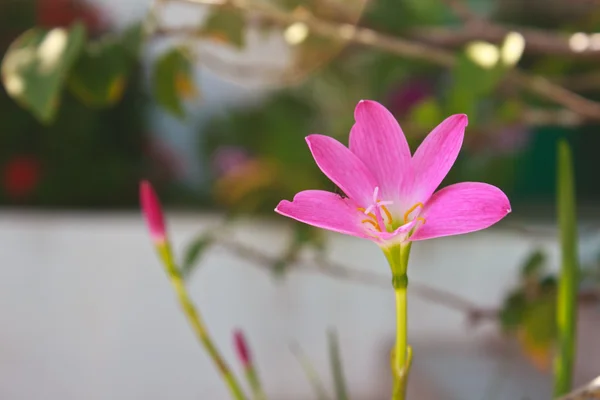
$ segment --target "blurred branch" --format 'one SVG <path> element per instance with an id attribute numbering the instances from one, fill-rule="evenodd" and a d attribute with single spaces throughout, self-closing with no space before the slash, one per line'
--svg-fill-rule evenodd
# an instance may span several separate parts
<path id="1" fill-rule="evenodd" d="M 262 19 L 286 28 L 295 23 L 304 23 L 312 32 L 325 37 L 356 44 L 377 48 L 381 50 L 419 60 L 430 62 L 438 65 L 450 67 L 454 64 L 454 57 L 452 53 L 442 49 L 437 49 L 408 40 L 379 33 L 371 29 L 358 27 L 348 23 L 333 23 L 321 20 L 306 12 L 289 13 L 278 9 L 262 2 L 243 0 L 167 0 L 176 3 L 183 3 L 237 8 L 245 12 L 258 14 Z"/>
<path id="2" fill-rule="evenodd" d="M 520 121 L 530 126 L 552 126 L 575 127 L 580 125 L 584 122 L 584 118 L 580 115 L 568 109 L 536 109 L 531 108 L 527 109 L 523 109 Z"/>
<path id="3" fill-rule="evenodd" d="M 412 294 L 430 302 L 447 307 L 464 314 L 471 320 L 493 319 L 497 318 L 497 310 L 481 308 L 474 303 L 453 293 L 411 280 L 410 286 Z M 391 278 L 384 275 L 350 268 L 329 260 L 317 258 L 311 262 L 301 261 L 296 261 L 297 270 L 322 274 L 333 278 L 385 288 L 389 288 L 391 284 Z M 260 268 L 266 269 L 272 272 L 273 267 L 280 260 L 276 257 L 267 255 L 249 246 L 223 238 L 217 240 L 215 244 L 244 260 L 250 261 Z"/>
<path id="4" fill-rule="evenodd" d="M 564 77 L 560 79 L 559 83 L 564 86 L 574 91 L 596 91 L 600 89 L 600 71 L 591 71 L 593 72 L 584 73 L 579 75 L 569 76 Z"/>
<path id="5" fill-rule="evenodd" d="M 414 37 L 434 45 L 446 47 L 460 46 L 472 41 L 481 40 L 498 44 L 504 40 L 507 34 L 514 32 L 520 33 L 525 40 L 527 52 L 548 55 L 565 56 L 571 58 L 600 58 L 600 48 L 591 45 L 580 51 L 574 51 L 569 42 L 569 34 L 527 27 L 499 24 L 479 15 L 470 9 L 465 0 L 442 0 L 454 14 L 464 22 L 464 26 L 460 29 L 442 28 L 431 27 L 416 29 L 412 31 Z"/>
<path id="6" fill-rule="evenodd" d="M 481 40 L 497 44 L 501 43 L 509 32 L 518 32 L 524 37 L 526 45 L 526 52 L 534 54 L 549 55 L 581 59 L 600 59 L 600 49 L 591 47 L 578 51 L 573 51 L 569 43 L 569 36 L 555 32 L 516 26 L 501 26 L 490 21 L 469 23 L 458 29 L 452 28 L 430 27 L 413 29 L 408 33 L 411 38 L 433 45 L 444 47 L 459 47 L 472 41 Z"/>
<path id="7" fill-rule="evenodd" d="M 239 0 L 167 0 L 173 2 L 235 8 L 245 12 L 257 14 L 263 19 L 282 27 L 287 27 L 295 23 L 303 23 L 312 32 L 325 37 L 374 48 L 401 56 L 432 63 L 444 67 L 452 67 L 455 63 L 456 59 L 453 53 L 445 49 L 409 40 L 388 35 L 369 29 L 346 23 L 334 23 L 321 20 L 306 12 L 286 12 L 259 1 Z M 515 69 L 507 74 L 507 80 L 530 92 L 551 102 L 562 106 L 587 119 L 600 120 L 600 103 L 587 99 L 575 93 L 540 76 L 535 76 Z M 485 28 L 489 28 L 488 22 Z"/>

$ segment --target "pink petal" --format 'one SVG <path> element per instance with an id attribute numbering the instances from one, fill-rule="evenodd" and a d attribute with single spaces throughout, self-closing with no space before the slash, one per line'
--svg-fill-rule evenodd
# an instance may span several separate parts
<path id="1" fill-rule="evenodd" d="M 425 139 L 414 154 L 413 160 L 413 164 L 415 176 L 415 188 L 414 197 L 417 201 L 426 202 L 443 180 L 456 160 L 462 144 L 464 136 L 464 132 L 468 122 L 467 116 L 463 114 L 457 114 L 449 117 L 437 126 Z"/>
<path id="2" fill-rule="evenodd" d="M 308 145 L 317 164 L 323 173 L 331 180 L 349 197 L 361 205 L 365 207 L 371 203 L 376 182 L 374 177 L 361 160 L 356 157 L 351 151 L 339 142 L 331 137 L 320 135 L 311 135 L 306 138 Z"/>
<path id="3" fill-rule="evenodd" d="M 336 194 L 324 191 L 316 190 L 308 190 L 296 194 L 292 202 L 285 200 L 281 201 L 276 208 L 275 211 L 280 214 L 313 226 L 364 238 L 370 238 L 366 233 L 360 221 L 363 216 L 352 204 L 350 200 L 343 198 Z"/>
<path id="4" fill-rule="evenodd" d="M 243 331 L 239 330 L 234 330 L 234 343 L 238 358 L 244 368 L 252 367 L 252 359 L 248 344 Z"/>
<path id="5" fill-rule="evenodd" d="M 152 240 L 157 244 L 165 243 L 166 237 L 166 232 L 163 211 L 157 195 L 149 181 L 144 180 L 140 182 L 139 191 L 140 202 L 142 213 L 144 217 Z"/>
<path id="6" fill-rule="evenodd" d="M 483 183 L 471 182 L 463 182 L 446 187 L 434 194 L 428 202 L 420 215 L 427 221 L 411 236 L 410 240 L 421 240 L 467 233 L 484 229 L 494 224 L 503 218 L 512 210 L 507 196 L 497 187 Z"/>
<path id="7" fill-rule="evenodd" d="M 406 196 L 410 191 L 413 178 L 410 149 L 405 136 L 394 116 L 382 105 L 374 101 L 363 100 L 359 102 L 355 110 L 356 123 L 351 130 L 349 142 L 350 150 L 369 168 L 379 185 L 383 199 L 398 199 Z"/>

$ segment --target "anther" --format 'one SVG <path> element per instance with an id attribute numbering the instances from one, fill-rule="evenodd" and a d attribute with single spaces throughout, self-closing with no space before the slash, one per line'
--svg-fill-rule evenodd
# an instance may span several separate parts
<path id="1" fill-rule="evenodd" d="M 410 214 L 414 211 L 419 207 L 423 208 L 424 207 L 423 203 L 419 202 L 418 202 L 409 209 L 404 215 L 404 223 L 408 223 L 409 221 Z"/>
<path id="2" fill-rule="evenodd" d="M 393 219 L 391 214 L 387 207 L 384 205 L 382 205 L 381 208 L 384 212 L 385 213 L 387 218 L 388 218 L 388 224 L 391 224 Z"/>
<path id="3" fill-rule="evenodd" d="M 374 221 L 370 219 L 365 219 L 360 222 L 362 223 L 368 223 L 372 225 L 378 232 L 381 232 L 381 230 L 377 223 Z"/>

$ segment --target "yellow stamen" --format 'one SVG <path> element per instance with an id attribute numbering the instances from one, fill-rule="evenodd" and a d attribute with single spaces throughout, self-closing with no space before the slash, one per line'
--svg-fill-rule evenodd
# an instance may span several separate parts
<path id="1" fill-rule="evenodd" d="M 384 212 L 388 219 L 388 222 L 386 223 L 391 224 L 392 222 L 392 216 L 390 212 L 386 206 L 384 205 L 382 205 L 381 208 Z"/>
<path id="2" fill-rule="evenodd" d="M 379 232 L 381 232 L 380 228 L 379 227 L 376 222 L 370 219 L 365 219 L 360 222 L 362 223 L 367 223 L 372 224 L 375 229 Z"/>
<path id="3" fill-rule="evenodd" d="M 375 220 L 377 219 L 376 215 L 372 212 L 368 213 L 370 214 L 364 214 L 367 215 Z M 366 209 L 361 207 L 359 207 L 358 210 L 363 213 L 367 210 Z"/>
<path id="4" fill-rule="evenodd" d="M 419 207 L 423 208 L 425 206 L 420 202 L 418 202 L 407 211 L 404 215 L 404 223 L 408 223 L 409 221 L 408 222 L 411 213 L 416 209 Z"/>
<path id="5" fill-rule="evenodd" d="M 418 217 L 415 219 L 422 221 L 422 224 L 425 224 L 426 223 L 426 219 L 422 217 Z"/>

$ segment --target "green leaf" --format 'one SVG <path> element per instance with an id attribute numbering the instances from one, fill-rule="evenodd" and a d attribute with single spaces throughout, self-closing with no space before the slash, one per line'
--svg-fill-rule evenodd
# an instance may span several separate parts
<path id="1" fill-rule="evenodd" d="M 136 60 L 140 57 L 143 43 L 146 35 L 145 33 L 143 24 L 135 24 L 124 31 L 122 35 L 122 43 L 132 58 Z"/>
<path id="2" fill-rule="evenodd" d="M 304 354 L 301 349 L 299 345 L 294 344 L 290 346 L 292 352 L 300 364 L 315 393 L 317 400 L 329 400 L 329 397 L 325 388 L 319 376 L 311 362 Z"/>
<path id="3" fill-rule="evenodd" d="M 546 296 L 529 304 L 524 315 L 523 323 L 523 327 L 527 333 L 529 339 L 536 345 L 550 347 L 555 339 L 556 328 L 555 323 L 555 296 Z"/>
<path id="4" fill-rule="evenodd" d="M 561 249 L 561 266 L 558 286 L 557 309 L 556 319 L 558 336 L 558 346 L 555 360 L 554 383 L 554 395 L 559 396 L 565 394 L 571 390 L 576 347 L 577 300 L 578 280 L 577 221 L 576 213 L 574 172 L 570 147 L 567 142 L 563 140 L 558 145 L 558 176 L 557 193 L 558 215 Z"/>
<path id="5" fill-rule="evenodd" d="M 343 372 L 341 357 L 339 349 L 339 343 L 337 333 L 335 330 L 330 330 L 328 334 L 329 351 L 331 368 L 334 381 L 336 400 L 348 400 L 347 390 Z"/>
<path id="6" fill-rule="evenodd" d="M 478 95 L 488 95 L 497 87 L 507 70 L 499 63 L 495 66 L 488 68 L 481 66 L 465 53 L 461 53 L 454 68 L 454 74 L 457 86 L 467 89 Z"/>
<path id="7" fill-rule="evenodd" d="M 62 28 L 56 28 L 48 31 L 37 28 L 30 29 L 17 38 L 8 49 L 2 63 L 2 80 L 8 94 L 18 102 L 21 106 L 30 110 L 34 116 L 43 123 L 48 124 L 52 123 L 59 105 L 61 93 L 71 67 L 82 51 L 86 36 L 85 30 L 82 24 L 77 23 L 68 29 Z"/>
<path id="8" fill-rule="evenodd" d="M 525 311 L 527 306 L 527 302 L 523 292 L 519 290 L 512 293 L 506 298 L 499 315 L 501 327 L 506 332 L 511 332 L 518 328 L 521 324 L 524 318 Z"/>
<path id="9" fill-rule="evenodd" d="M 470 119 L 474 120 L 476 107 L 482 97 L 488 96 L 493 92 L 504 76 L 506 68 L 499 63 L 489 68 L 486 68 L 478 64 L 464 52 L 458 56 L 456 64 L 453 70 L 454 82 L 448 100 L 448 105 L 450 113 L 465 113 L 469 114 Z"/>
<path id="10" fill-rule="evenodd" d="M 245 19 L 243 14 L 240 10 L 234 9 L 215 8 L 207 17 L 200 31 L 200 33 L 214 40 L 228 44 L 232 44 L 236 47 L 240 48 L 244 47 L 245 41 Z"/>
<path id="11" fill-rule="evenodd" d="M 132 64 L 126 47 L 121 43 L 121 39 L 110 34 L 97 42 L 92 42 L 87 45 L 83 54 L 75 64 L 68 82 L 69 90 L 90 108 L 100 108 L 115 105 L 122 97 Z"/>
<path id="12" fill-rule="evenodd" d="M 429 128 L 437 123 L 436 121 L 441 121 L 443 118 L 443 112 L 438 102 L 435 98 L 429 98 L 424 100 L 417 104 L 411 112 L 411 116 L 410 119 L 418 126 L 422 128 Z"/>
<path id="13" fill-rule="evenodd" d="M 182 47 L 172 49 L 164 54 L 156 61 L 153 72 L 152 79 L 152 86 L 154 95 L 158 103 L 170 113 L 179 118 L 183 118 L 185 115 L 182 100 L 188 98 L 192 98 L 196 96 L 198 92 L 193 79 L 193 66 L 191 62 L 191 57 L 188 50 Z"/>
<path id="14" fill-rule="evenodd" d="M 555 296 L 549 295 L 534 301 L 529 304 L 525 313 L 521 330 L 518 337 L 523 350 L 531 361 L 540 368 L 545 369 L 549 367 L 552 360 L 552 353 L 555 341 L 556 335 L 555 315 L 556 311 Z"/>
<path id="15" fill-rule="evenodd" d="M 316 250 L 317 252 L 322 253 L 325 249 L 325 235 L 323 234 L 323 230 L 304 224 L 294 224 L 293 227 L 294 236 L 293 241 L 299 249 L 304 246 L 309 246 Z"/>
<path id="16" fill-rule="evenodd" d="M 187 279 L 195 269 L 199 262 L 203 254 L 210 246 L 213 242 L 213 238 L 210 234 L 206 234 L 198 237 L 193 240 L 186 248 L 183 263 L 182 261 L 181 269 L 182 275 Z"/>
<path id="17" fill-rule="evenodd" d="M 546 260 L 545 254 L 541 250 L 537 250 L 531 253 L 523 265 L 521 269 L 521 275 L 525 278 L 529 278 L 538 277 L 543 270 L 544 264 Z"/>

